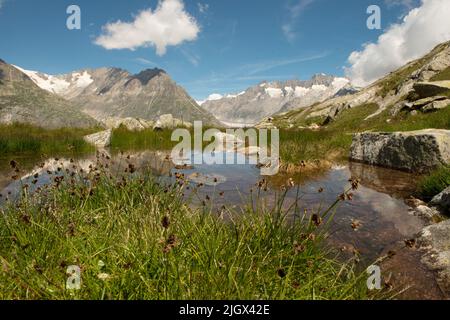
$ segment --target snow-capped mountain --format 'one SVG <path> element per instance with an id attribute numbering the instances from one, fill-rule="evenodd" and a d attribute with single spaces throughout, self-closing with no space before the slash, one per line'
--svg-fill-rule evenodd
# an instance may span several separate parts
<path id="1" fill-rule="evenodd" d="M 75 104 L 55 94 L 53 90 L 62 90 L 61 82 L 57 79 L 53 79 L 49 77 L 38 76 L 37 73 L 29 74 L 25 74 L 21 69 L 7 63 L 0 59 L 0 124 L 27 123 L 46 128 L 77 127 L 93 127 L 98 125 L 98 122 L 78 109 Z M 38 77 L 41 82 L 40 83 L 45 89 L 40 88 L 35 82 Z M 30 79 L 33 75 L 34 80 Z"/>
<path id="2" fill-rule="evenodd" d="M 244 91 L 237 94 L 232 94 L 223 96 L 218 94 L 212 94 L 206 100 L 197 102 L 205 109 L 210 112 L 221 121 L 225 123 L 231 123 L 254 124 L 266 117 L 282 112 L 286 112 L 294 108 L 305 107 L 315 103 L 323 101 L 341 92 L 346 92 L 342 89 L 347 88 L 350 92 L 350 81 L 345 78 L 331 76 L 323 74 L 313 76 L 310 80 L 291 80 L 285 81 L 263 82 Z"/>
<path id="3" fill-rule="evenodd" d="M 17 67 L 42 89 L 57 95 L 72 102 L 83 111 L 96 119 L 101 120 L 110 117 L 135 117 L 153 121 L 163 114 L 171 114 L 175 117 L 187 121 L 201 120 L 209 124 L 220 124 L 209 112 L 200 107 L 188 94 L 184 89 L 176 84 L 164 70 L 155 68 L 146 70 L 134 75 L 123 69 L 115 68 L 86 69 L 61 75 L 50 75 L 40 72 L 25 70 Z"/>

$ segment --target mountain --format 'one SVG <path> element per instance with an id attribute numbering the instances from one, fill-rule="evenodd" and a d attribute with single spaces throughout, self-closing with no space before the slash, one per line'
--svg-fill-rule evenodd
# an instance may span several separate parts
<path id="1" fill-rule="evenodd" d="M 142 71 L 138 74 L 132 75 L 128 71 L 116 68 L 101 68 L 99 69 L 88 69 L 77 71 L 67 74 L 53 76 L 33 71 L 22 70 L 41 88 L 58 95 L 76 104 L 80 110 L 99 120 L 111 117 L 119 117 L 124 118 L 129 117 L 140 118 L 148 120 L 156 120 L 160 115 L 171 114 L 175 117 L 189 122 L 196 120 L 201 120 L 209 124 L 220 124 L 214 116 L 200 107 L 188 94 L 184 89 L 176 84 L 164 70 L 155 68 Z"/>
<path id="2" fill-rule="evenodd" d="M 325 100 L 337 94 L 344 88 L 349 86 L 349 79 L 335 77 L 323 74 L 313 76 L 310 80 L 302 81 L 298 80 L 263 82 L 244 91 L 238 94 L 223 96 L 215 94 L 210 96 L 206 101 L 199 102 L 204 109 L 210 112 L 220 120 L 226 123 L 256 123 L 265 117 L 281 112 L 285 112 L 290 110 L 295 107 L 306 106 Z"/>
<path id="3" fill-rule="evenodd" d="M 78 110 L 74 105 L 62 98 L 46 91 L 38 87 L 25 73 L 13 66 L 8 64 L 0 59 L 0 123 L 4 124 L 19 123 L 29 123 L 39 126 L 48 128 L 71 127 L 92 127 L 98 125 L 98 122 L 91 117 Z"/>
<path id="4" fill-rule="evenodd" d="M 325 125 L 333 121 L 338 121 L 341 114 L 347 110 L 363 106 L 372 105 L 376 106 L 376 110 L 364 118 L 359 120 L 364 121 L 376 118 L 383 115 L 394 116 L 407 108 L 413 111 L 414 105 L 419 105 L 426 102 L 430 103 L 435 101 L 431 96 L 428 101 L 420 99 L 415 89 L 419 84 L 441 80 L 450 80 L 450 42 L 445 42 L 434 48 L 430 53 L 419 59 L 409 62 L 404 66 L 380 79 L 372 84 L 352 94 L 343 96 L 336 96 L 305 108 L 301 103 L 293 103 L 291 106 L 292 110 L 275 118 L 275 122 L 280 126 L 289 126 L 311 122 L 313 119 L 317 124 L 321 120 Z M 446 97 L 436 97 L 434 98 L 441 99 Z"/>

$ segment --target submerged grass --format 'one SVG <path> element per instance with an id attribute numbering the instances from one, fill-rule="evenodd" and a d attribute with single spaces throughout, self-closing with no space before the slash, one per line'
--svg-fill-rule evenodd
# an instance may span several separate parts
<path id="1" fill-rule="evenodd" d="M 65 183 L 59 179 L 49 188 L 45 189 L 36 197 L 26 194 L 17 204 L 5 207 L 0 217 L 0 299 L 364 299 L 369 298 L 364 275 L 358 276 L 354 271 L 354 265 L 337 262 L 324 246 L 322 220 L 319 215 L 287 222 L 288 210 L 283 209 L 283 195 L 272 208 L 250 205 L 237 214 L 223 208 L 227 218 L 208 209 L 191 209 L 182 198 L 187 184 L 180 181 L 175 185 L 164 185 L 148 177 L 124 177 L 115 179 L 104 173 L 100 173 L 94 168 L 89 178 Z M 66 290 L 66 283 L 69 278 L 67 271 L 72 264 L 81 268 L 81 290 Z M 330 214 L 332 207 L 321 215 Z"/>
<path id="2" fill-rule="evenodd" d="M 93 130 L 63 128 L 65 129 L 46 129 L 26 124 L 15 124 L 11 125 L 0 125 L 0 155 L 37 154 L 49 154 L 73 152 L 78 153 L 93 151 L 95 149 L 83 140 L 83 136 L 93 132 Z"/>

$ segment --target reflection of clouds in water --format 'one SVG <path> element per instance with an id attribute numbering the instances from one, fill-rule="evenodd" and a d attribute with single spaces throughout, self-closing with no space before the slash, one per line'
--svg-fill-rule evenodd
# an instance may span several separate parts
<path id="1" fill-rule="evenodd" d="M 409 236 L 419 231 L 423 226 L 422 221 L 413 216 L 408 213 L 408 206 L 402 201 L 393 198 L 389 195 L 377 192 L 364 187 L 361 187 L 355 195 L 355 199 L 361 208 L 361 212 L 367 211 L 365 212 L 377 215 L 376 217 L 371 216 L 370 219 L 373 220 L 378 218 L 383 219 L 385 223 L 391 223 L 402 236 Z M 389 227 L 386 224 L 385 227 Z"/>

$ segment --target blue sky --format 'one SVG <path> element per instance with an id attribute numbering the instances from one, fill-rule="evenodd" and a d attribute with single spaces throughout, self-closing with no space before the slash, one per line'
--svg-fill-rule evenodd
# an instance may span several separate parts
<path id="1" fill-rule="evenodd" d="M 250 86 L 265 80 L 307 79 L 316 73 L 343 75 L 350 54 L 356 50 L 361 50 L 364 43 L 373 42 L 393 23 L 398 23 L 411 6 L 417 6 L 418 1 L 412 0 L 196 0 L 184 0 L 185 12 L 194 18 L 199 29 L 194 40 L 183 41 L 176 45 L 166 45 L 164 54 L 157 54 L 154 46 L 141 46 L 134 49 L 107 49 L 93 42 L 103 33 L 102 26 L 119 21 L 132 22 L 141 11 L 151 8 L 155 10 L 159 2 L 155 0 L 132 0 L 122 1 L 100 0 L 0 0 L 0 57 L 6 61 L 24 68 L 54 74 L 64 73 L 78 69 L 111 66 L 123 68 L 135 73 L 146 68 L 159 67 L 165 69 L 177 83 L 185 87 L 194 98 L 201 99 L 212 93 L 226 93 L 239 92 Z M 69 31 L 66 26 L 66 8 L 73 3 L 81 7 L 82 29 Z M 366 27 L 367 7 L 372 4 L 378 4 L 382 10 L 382 30 L 370 30 Z"/>

